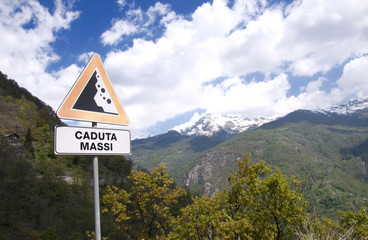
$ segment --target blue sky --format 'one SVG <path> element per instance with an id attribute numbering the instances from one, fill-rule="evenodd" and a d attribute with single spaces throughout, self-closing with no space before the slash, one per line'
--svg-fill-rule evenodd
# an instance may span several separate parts
<path id="1" fill-rule="evenodd" d="M 281 116 L 297 109 L 318 109 L 341 103 L 351 98 L 366 98 L 368 94 L 368 0 L 312 0 L 280 1 L 252 0 L 215 0 L 211 1 L 181 0 L 167 0 L 163 1 L 147 0 L 132 1 L 128 0 L 54 0 L 1 0 L 0 5 L 0 70 L 52 107 L 57 109 L 93 53 L 100 54 L 109 77 L 131 122 L 129 127 L 133 136 L 163 133 L 175 126 L 190 120 L 192 116 L 213 112 L 250 118 L 261 116 Z"/>

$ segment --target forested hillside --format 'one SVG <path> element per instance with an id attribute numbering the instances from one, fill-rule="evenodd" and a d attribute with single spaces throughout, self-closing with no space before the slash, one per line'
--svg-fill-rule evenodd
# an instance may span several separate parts
<path id="1" fill-rule="evenodd" d="M 355 210 L 367 204 L 368 194 L 367 158 L 368 154 L 368 124 L 364 113 L 355 116 L 329 115 L 308 111 L 296 111 L 276 121 L 267 124 L 257 129 L 245 132 L 197 158 L 190 161 L 177 170 L 177 174 L 182 176 L 184 185 L 189 186 L 193 191 L 204 192 L 210 195 L 222 189 L 229 187 L 227 177 L 236 167 L 237 159 L 241 158 L 244 153 L 251 153 L 252 158 L 256 160 L 263 160 L 279 169 L 288 176 L 294 175 L 305 182 L 305 188 L 302 192 L 310 204 L 309 209 L 312 213 L 315 209 L 321 214 L 334 215 L 337 210 Z"/>
<path id="2" fill-rule="evenodd" d="M 133 148 L 132 159 L 137 163 L 151 170 L 160 162 L 164 162 L 168 169 L 169 174 L 175 179 L 179 186 L 187 187 L 196 194 L 206 194 L 210 196 L 219 191 L 229 187 L 228 177 L 236 168 L 237 161 L 242 158 L 244 154 L 250 153 L 254 161 L 263 160 L 281 170 L 288 176 L 294 175 L 306 184 L 303 193 L 309 202 L 309 211 L 317 210 L 321 214 L 333 217 L 337 210 L 356 210 L 365 205 L 368 198 L 368 178 L 367 174 L 368 154 L 368 100 L 354 100 L 339 106 L 335 106 L 329 110 L 319 111 L 298 110 L 253 130 L 249 130 L 225 142 L 212 137 L 191 135 L 186 136 L 173 131 L 160 135 L 133 141 Z"/>
<path id="3" fill-rule="evenodd" d="M 23 88 L 19 87 L 15 81 L 8 79 L 6 75 L 0 73 L 0 209 L 0 239 L 87 239 L 86 231 L 94 231 L 93 193 L 91 176 L 92 164 L 92 157 L 74 156 L 55 156 L 53 149 L 53 130 L 55 125 L 62 124 L 51 108 Z M 133 164 L 122 157 L 100 157 L 100 178 L 102 184 L 111 183 L 121 187 L 126 183 L 125 177 L 129 174 Z M 103 214 L 103 227 L 104 235 L 113 238 L 117 233 L 108 217 Z"/>
<path id="4" fill-rule="evenodd" d="M 214 137 L 200 136 L 186 136 L 174 131 L 170 131 L 166 133 L 144 139 L 137 139 L 132 141 L 132 152 L 131 157 L 136 164 L 146 169 L 151 170 L 160 163 L 164 163 L 168 169 L 168 173 L 177 181 L 182 180 L 175 174 L 174 170 L 182 167 L 182 165 L 194 158 L 201 155 L 201 154 L 223 142 L 225 140 Z"/>

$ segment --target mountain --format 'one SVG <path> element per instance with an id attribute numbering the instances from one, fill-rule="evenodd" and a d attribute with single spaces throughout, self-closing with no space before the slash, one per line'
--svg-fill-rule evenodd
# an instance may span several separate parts
<path id="1" fill-rule="evenodd" d="M 272 118 L 264 118 L 260 117 L 252 120 L 218 114 L 204 114 L 196 120 L 174 128 L 166 133 L 146 138 L 132 140 L 132 153 L 131 157 L 135 163 L 141 167 L 151 170 L 161 162 L 165 164 L 168 169 L 169 174 L 177 181 L 182 182 L 182 177 L 176 173 L 182 170 L 185 163 L 199 156 L 210 149 L 244 131 L 255 128 L 263 124 L 272 120 Z"/>
<path id="2" fill-rule="evenodd" d="M 286 175 L 294 175 L 299 179 L 304 181 L 305 187 L 304 195 L 310 203 L 310 211 L 316 210 L 320 213 L 327 215 L 331 214 L 337 210 L 345 210 L 356 209 L 360 206 L 366 204 L 368 197 L 368 178 L 367 174 L 368 154 L 368 109 L 366 105 L 368 100 L 353 100 L 345 104 L 321 111 L 297 110 L 283 117 L 252 130 L 246 131 L 206 152 L 196 158 L 186 162 L 181 169 L 175 173 L 182 177 L 182 184 L 188 187 L 193 191 L 211 195 L 221 189 L 228 187 L 227 178 L 236 168 L 236 162 L 245 154 L 250 153 L 254 162 L 262 159 L 273 166 L 277 167 Z"/>
<path id="3" fill-rule="evenodd" d="M 19 86 L 15 80 L 8 79 L 6 75 L 1 72 L 0 73 L 0 133 L 15 133 L 21 137 L 25 136 L 28 129 L 35 132 L 35 128 L 48 125 L 52 129 L 54 125 L 61 124 L 61 122 L 52 109 L 52 108 L 33 95 L 26 89 Z"/>
<path id="4" fill-rule="evenodd" d="M 249 153 L 254 161 L 263 160 L 282 171 L 286 175 L 294 175 L 299 179 L 304 181 L 305 187 L 304 195 L 310 203 L 310 211 L 317 210 L 321 214 L 331 216 L 338 210 L 357 210 L 361 204 L 365 204 L 368 198 L 368 178 L 367 174 L 368 154 L 368 99 L 354 99 L 345 104 L 318 111 L 302 110 L 297 110 L 279 118 L 259 118 L 252 120 L 225 116 L 218 114 L 205 114 L 187 124 L 175 128 L 167 133 L 145 139 L 141 139 L 132 141 L 132 157 L 133 161 L 144 168 L 151 169 L 162 161 L 167 167 L 170 175 L 174 177 L 178 185 L 185 186 L 195 193 L 211 195 L 224 188 L 228 187 L 227 177 L 235 171 L 238 159 Z"/>
<path id="5" fill-rule="evenodd" d="M 183 135 L 190 136 L 199 136 L 218 137 L 222 136 L 225 138 L 230 138 L 244 131 L 256 128 L 268 122 L 275 120 L 277 118 L 273 117 L 269 118 L 265 117 L 260 117 L 253 119 L 245 119 L 235 116 L 226 116 L 222 114 L 214 113 L 208 113 L 199 117 L 199 119 L 194 121 L 183 124 L 172 129 Z"/>
<path id="6" fill-rule="evenodd" d="M 310 123 L 317 124 L 335 125 L 338 124 L 352 126 L 366 126 L 368 123 L 368 99 L 360 100 L 362 99 L 354 99 L 345 104 L 342 104 L 338 106 L 334 106 L 326 110 L 311 111 L 307 110 L 297 110 L 285 116 L 274 121 L 268 123 L 261 127 L 270 128 L 283 125 L 287 123 L 294 122 L 306 121 Z"/>
<path id="7" fill-rule="evenodd" d="M 186 136 L 172 130 L 166 133 L 151 137 L 142 139 L 136 139 L 131 142 L 132 150 L 131 157 L 135 164 L 139 165 L 141 167 L 151 170 L 160 163 L 163 162 L 166 166 L 170 175 L 173 176 L 176 181 L 181 181 L 182 179 L 175 178 L 176 174 L 172 171 L 179 168 L 181 168 L 184 163 L 198 156 L 208 150 L 223 142 L 218 139 L 205 136 Z"/>
<path id="8" fill-rule="evenodd" d="M 352 99 L 354 100 L 350 100 L 347 104 L 342 104 L 338 106 L 334 106 L 327 110 L 321 112 L 327 113 L 325 114 L 335 113 L 339 115 L 351 115 L 364 114 L 362 115 L 368 114 L 368 99 Z"/>

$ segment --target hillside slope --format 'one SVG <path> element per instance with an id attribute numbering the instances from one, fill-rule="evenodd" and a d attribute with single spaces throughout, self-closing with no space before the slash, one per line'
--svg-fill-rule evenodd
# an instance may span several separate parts
<path id="1" fill-rule="evenodd" d="M 183 180 L 178 177 L 177 170 L 183 171 L 185 163 L 199 156 L 208 150 L 246 130 L 253 129 L 275 119 L 276 118 L 266 118 L 260 117 L 252 120 L 231 116 L 227 116 L 220 114 L 203 114 L 194 121 L 191 121 L 175 128 L 164 134 L 142 139 L 137 139 L 132 141 L 132 153 L 131 157 L 135 163 L 144 168 L 151 170 L 161 162 L 165 164 L 168 169 L 169 174 L 177 181 Z"/>
<path id="2" fill-rule="evenodd" d="M 94 229 L 92 176 L 92 158 L 88 156 L 56 156 L 53 150 L 54 132 L 54 126 L 62 123 L 51 108 L 23 88 L 19 87 L 15 80 L 8 79 L 6 75 L 0 72 L 0 223 L 0 239 L 86 239 L 86 232 Z M 132 164 L 123 157 L 119 156 L 101 156 L 99 160 L 99 175 L 102 183 L 111 183 L 122 187 L 126 182 L 126 177 L 132 169 Z M 119 235 L 108 216 L 102 215 L 102 223 L 103 235 L 111 239 L 120 239 Z"/>
<path id="3" fill-rule="evenodd" d="M 61 124 L 61 122 L 54 112 L 51 107 L 46 104 L 30 93 L 25 88 L 19 87 L 16 81 L 8 79 L 6 75 L 0 72 L 0 133 L 17 133 L 21 138 L 25 136 L 28 129 L 36 133 L 36 127 L 49 126 L 50 131 L 54 125 Z"/>
<path id="4" fill-rule="evenodd" d="M 236 167 L 236 161 L 246 153 L 250 153 L 255 161 L 262 159 L 268 163 L 279 168 L 287 175 L 294 175 L 299 179 L 304 180 L 306 185 L 305 192 L 306 197 L 311 204 L 310 208 L 316 208 L 321 213 L 328 214 L 337 209 L 341 210 L 354 209 L 366 203 L 368 196 L 368 179 L 367 175 L 368 153 L 368 123 L 365 112 L 343 115 L 332 113 L 328 114 L 303 110 L 299 110 L 257 129 L 245 132 L 221 144 L 212 150 L 195 159 L 188 161 L 184 167 L 176 172 L 183 179 L 182 183 L 194 191 L 206 193 L 210 195 L 227 186 L 227 177 Z"/>
<path id="5" fill-rule="evenodd" d="M 132 141 L 132 153 L 131 157 L 135 163 L 141 167 L 151 170 L 162 162 L 168 169 L 169 174 L 177 181 L 181 180 L 172 170 L 181 169 L 184 163 L 194 158 L 199 156 L 206 151 L 220 144 L 223 140 L 217 138 L 204 136 L 186 136 L 174 131 L 170 131 L 166 133 L 144 139 L 137 139 Z"/>

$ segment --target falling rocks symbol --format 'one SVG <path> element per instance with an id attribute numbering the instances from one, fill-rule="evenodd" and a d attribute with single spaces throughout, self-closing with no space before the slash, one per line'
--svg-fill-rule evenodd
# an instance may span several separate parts
<path id="1" fill-rule="evenodd" d="M 95 112 L 106 113 L 115 115 L 119 115 L 115 107 L 112 103 L 110 96 L 105 97 L 108 95 L 105 87 L 100 79 L 99 81 L 100 76 L 97 69 L 96 69 L 78 98 L 73 107 L 73 109 L 88 111 Z"/>
<path id="2" fill-rule="evenodd" d="M 57 111 L 57 116 L 64 119 L 83 121 L 99 122 L 102 123 L 124 125 L 128 125 L 129 121 L 124 111 L 105 71 L 100 58 L 98 54 L 94 54 L 73 86 Z"/>

